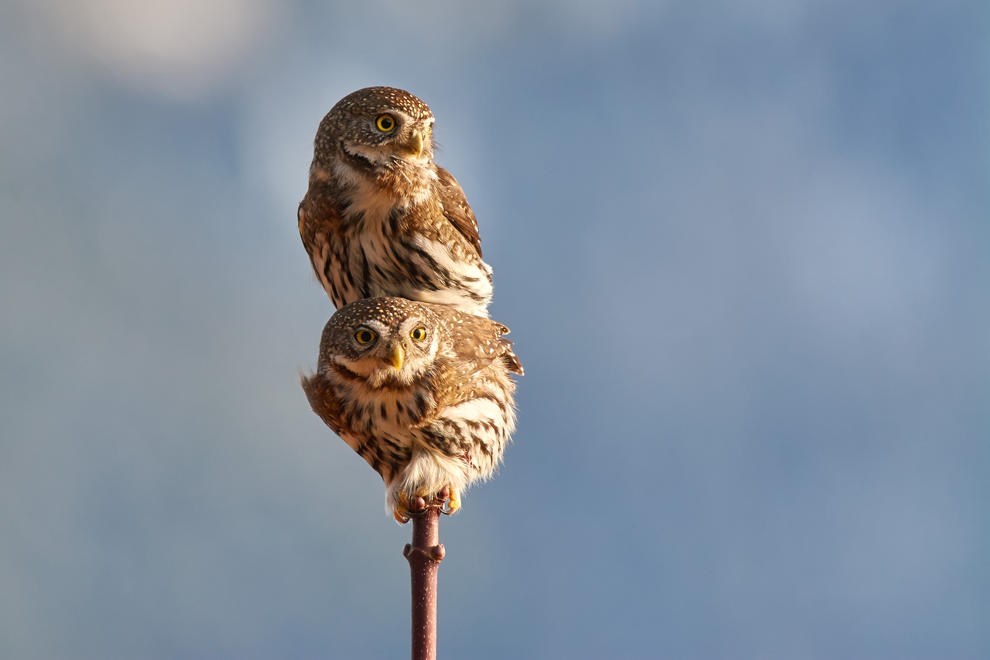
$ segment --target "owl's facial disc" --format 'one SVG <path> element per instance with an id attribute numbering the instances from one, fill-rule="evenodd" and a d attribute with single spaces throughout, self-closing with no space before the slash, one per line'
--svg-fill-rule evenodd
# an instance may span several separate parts
<path id="1" fill-rule="evenodd" d="M 430 322 L 415 315 L 400 320 L 383 318 L 364 318 L 357 324 L 346 323 L 337 328 L 338 344 L 348 346 L 336 353 L 332 359 L 340 366 L 363 379 L 368 387 L 376 389 L 386 386 L 409 386 L 426 375 L 431 368 L 439 345 L 439 337 L 430 330 Z"/>

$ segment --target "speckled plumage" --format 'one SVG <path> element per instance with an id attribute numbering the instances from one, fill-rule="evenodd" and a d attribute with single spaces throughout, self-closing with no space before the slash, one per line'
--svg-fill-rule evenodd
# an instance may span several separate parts
<path id="1" fill-rule="evenodd" d="M 415 302 L 396 297 L 381 297 L 352 302 L 336 312 L 326 325 L 322 337 L 317 372 L 301 381 L 314 411 L 384 478 L 387 506 L 400 522 L 407 517 L 409 497 L 431 497 L 445 487 L 451 488 L 450 510 L 460 507 L 460 494 L 473 482 L 493 475 L 515 425 L 514 396 L 515 385 L 509 373 L 523 374 L 522 367 L 505 335 L 509 329 L 493 320 L 460 312 L 444 305 Z M 358 333 L 369 331 L 375 335 L 374 342 L 360 343 Z"/>
<path id="2" fill-rule="evenodd" d="M 477 221 L 456 178 L 433 161 L 433 114 L 425 103 L 406 91 L 388 87 L 371 87 L 356 91 L 339 101 L 322 120 L 315 139 L 307 193 L 298 208 L 298 230 L 318 278 L 337 309 L 355 300 L 377 296 L 399 296 L 409 299 L 449 305 L 468 313 L 486 317 L 492 294 L 491 268 L 483 261 Z M 377 127 L 377 119 L 386 115 L 395 120 L 388 133 Z"/>

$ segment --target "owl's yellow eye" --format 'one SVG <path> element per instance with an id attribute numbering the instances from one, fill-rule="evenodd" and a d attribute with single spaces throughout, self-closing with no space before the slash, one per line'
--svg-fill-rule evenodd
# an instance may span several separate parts
<path id="1" fill-rule="evenodd" d="M 377 129 L 384 133 L 390 133 L 395 130 L 397 124 L 395 118 L 389 114 L 383 114 L 378 116 L 375 123 Z"/>
<path id="2" fill-rule="evenodd" d="M 357 343 L 363 346 L 371 344 L 376 339 L 376 334 L 372 331 L 366 328 L 360 328 L 355 332 L 354 337 Z"/>
<path id="3" fill-rule="evenodd" d="M 424 326 L 418 326 L 412 330 L 410 334 L 411 338 L 417 342 L 425 340 L 427 336 L 427 332 Z"/>

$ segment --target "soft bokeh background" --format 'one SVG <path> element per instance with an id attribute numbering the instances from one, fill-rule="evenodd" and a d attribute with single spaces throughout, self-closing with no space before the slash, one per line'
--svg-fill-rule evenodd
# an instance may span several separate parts
<path id="1" fill-rule="evenodd" d="M 367 84 L 391 84 L 415 91 L 436 111 L 440 161 L 458 175 L 476 211 L 497 282 L 493 315 L 511 326 L 528 371 L 519 388 L 520 428 L 500 478 L 469 493 L 463 514 L 442 523 L 449 556 L 441 570 L 441 654 L 450 658 L 990 658 L 990 19 L 985 2 L 721 1 L 373 2 L 2 0 L 0 21 L 0 658 L 393 658 L 407 655 L 408 582 L 401 549 L 410 534 L 383 515 L 381 482 L 306 408 L 297 373 L 313 367 L 321 328 L 331 311 L 298 241 L 294 208 L 304 192 L 315 126 L 338 97 Z"/>

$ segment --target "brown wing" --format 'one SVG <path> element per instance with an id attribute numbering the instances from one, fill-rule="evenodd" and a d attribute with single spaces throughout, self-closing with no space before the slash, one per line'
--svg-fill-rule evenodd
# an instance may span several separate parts
<path id="1" fill-rule="evenodd" d="M 523 367 L 512 349 L 512 342 L 503 336 L 510 332 L 506 326 L 493 320 L 450 310 L 453 314 L 451 334 L 455 353 L 464 363 L 477 365 L 477 369 L 487 366 L 496 360 L 502 360 L 510 371 L 520 375 L 524 373 Z"/>
<path id="2" fill-rule="evenodd" d="M 324 184 L 311 184 L 307 194 L 299 204 L 297 212 L 297 221 L 300 237 L 309 257 L 315 273 L 320 283 L 328 281 L 328 274 L 319 272 L 321 267 L 316 258 L 324 242 L 337 233 L 342 222 L 342 215 Z"/>
<path id="3" fill-rule="evenodd" d="M 302 376 L 300 380 L 312 409 L 326 424 L 332 430 L 340 436 L 344 428 L 340 412 L 340 406 L 336 396 L 329 382 L 318 373 L 311 376 Z"/>
<path id="4" fill-rule="evenodd" d="M 451 173 L 442 167 L 437 166 L 440 188 L 440 196 L 444 214 L 451 223 L 468 241 L 476 250 L 479 257 L 483 257 L 477 220 L 460 185 Z"/>
<path id="5" fill-rule="evenodd" d="M 512 350 L 511 342 L 502 336 L 509 331 L 504 325 L 484 318 L 449 310 L 447 319 L 453 355 L 444 361 L 434 381 L 434 396 L 439 406 L 452 405 L 475 398 L 489 398 L 492 393 L 490 389 L 493 383 L 504 393 L 514 391 L 514 386 L 505 370 L 494 367 L 498 360 L 509 371 L 522 375 L 523 369 L 517 357 Z"/>

